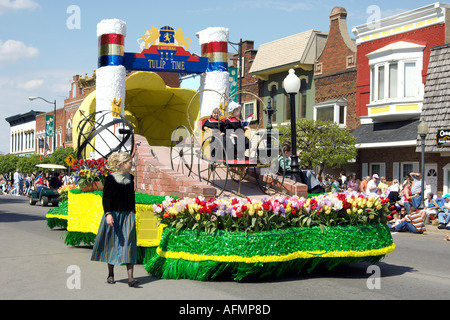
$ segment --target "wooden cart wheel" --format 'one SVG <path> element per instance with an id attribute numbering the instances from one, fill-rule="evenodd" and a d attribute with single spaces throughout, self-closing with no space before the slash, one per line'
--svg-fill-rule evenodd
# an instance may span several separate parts
<path id="1" fill-rule="evenodd" d="M 213 135 L 203 140 L 198 159 L 198 169 L 199 179 L 206 181 L 221 191 L 215 196 L 220 197 L 225 190 L 227 185 L 230 174 L 226 153 L 222 151 L 224 150 L 223 143 L 218 139 L 213 140 Z"/>
<path id="2" fill-rule="evenodd" d="M 260 139 L 257 148 L 259 166 L 254 168 L 254 174 L 258 185 L 263 192 L 270 196 L 282 192 L 284 180 L 285 180 L 285 171 L 280 167 L 279 163 L 286 163 L 286 159 L 278 139 L 274 136 L 270 136 L 270 139 L 267 139 L 267 134 Z"/>
<path id="3" fill-rule="evenodd" d="M 190 176 L 192 172 L 193 160 L 194 153 L 193 149 L 193 145 L 191 135 L 189 131 L 185 126 L 181 125 L 174 130 L 172 134 L 171 141 L 171 145 L 170 154 L 172 170 L 186 174 Z"/>
<path id="4" fill-rule="evenodd" d="M 230 176 L 233 181 L 237 182 L 241 182 L 246 178 L 249 168 L 250 167 L 231 167 L 230 170 Z"/>

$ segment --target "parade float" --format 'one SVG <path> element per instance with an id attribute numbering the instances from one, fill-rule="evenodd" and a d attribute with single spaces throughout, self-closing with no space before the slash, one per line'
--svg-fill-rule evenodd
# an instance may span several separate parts
<path id="1" fill-rule="evenodd" d="M 145 267 L 148 272 L 161 278 L 176 279 L 210 280 L 224 274 L 238 280 L 248 277 L 280 276 L 292 272 L 298 273 L 305 268 L 309 272 L 321 264 L 330 270 L 342 263 L 368 262 L 377 263 L 395 248 L 390 232 L 386 225 L 386 216 L 388 212 L 388 200 L 375 198 L 356 194 L 327 194 L 308 199 L 279 197 L 257 200 L 233 198 L 229 200 L 221 199 L 213 200 L 197 199 L 165 200 L 162 205 L 155 205 L 154 210 L 165 227 L 155 256 L 146 263 Z"/>
<path id="2" fill-rule="evenodd" d="M 161 197 L 136 193 L 136 223 L 139 261 L 150 274 L 166 279 L 208 280 L 223 276 L 238 280 L 250 277 L 273 277 L 303 270 L 312 271 L 319 265 L 331 269 L 342 263 L 368 262 L 376 263 L 396 248 L 387 226 L 388 200 L 359 194 L 329 194 L 305 198 L 281 196 L 259 200 L 246 198 L 220 198 L 214 199 Z M 212 109 L 226 103 L 228 91 L 228 60 L 227 56 L 228 30 L 224 28 L 209 28 L 198 33 L 203 57 L 191 55 L 187 50 L 190 43 L 181 30 L 168 27 L 150 29 L 139 41 L 142 53 L 124 53 L 126 25 L 122 20 L 102 20 L 98 25 L 99 51 L 99 68 L 97 72 L 97 89 L 85 99 L 73 121 L 74 144 L 79 156 L 72 169 L 79 179 L 82 173 L 105 176 L 109 173 L 98 167 L 106 165 L 104 159 L 113 152 L 133 149 L 132 141 L 121 141 L 120 137 L 130 130 L 145 136 L 151 145 L 169 145 L 171 132 L 186 121 L 188 126 L 193 127 L 200 116 L 211 114 Z M 84 191 L 77 187 L 67 190 L 67 197 L 58 208 L 49 210 L 47 217 L 49 227 L 67 227 L 66 245 L 93 244 L 103 213 L 101 190 Z M 150 71 L 193 73 L 201 74 L 201 94 L 192 90 L 167 87 L 159 76 Z M 127 71 L 139 70 L 127 78 Z M 101 116 L 103 123 L 89 115 Z M 93 160 L 83 160 L 89 155 Z"/>

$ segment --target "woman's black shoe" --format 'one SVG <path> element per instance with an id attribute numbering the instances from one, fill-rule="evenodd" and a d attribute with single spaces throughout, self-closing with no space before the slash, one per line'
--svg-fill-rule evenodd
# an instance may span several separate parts
<path id="1" fill-rule="evenodd" d="M 130 287 L 135 287 L 139 282 L 139 281 L 135 279 L 130 282 L 129 280 L 128 285 Z"/>

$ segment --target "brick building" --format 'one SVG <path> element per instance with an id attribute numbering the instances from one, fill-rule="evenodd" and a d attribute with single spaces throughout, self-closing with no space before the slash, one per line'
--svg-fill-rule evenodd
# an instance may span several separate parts
<path id="1" fill-rule="evenodd" d="M 356 44 L 350 37 L 347 30 L 347 11 L 341 7 L 335 7 L 330 14 L 330 27 L 327 41 L 323 50 L 316 61 L 314 74 L 315 90 L 314 120 L 320 120 L 333 121 L 340 125 L 340 127 L 350 130 L 356 129 L 359 125 L 359 120 L 356 115 L 356 79 L 357 75 L 356 64 Z"/>
<path id="2" fill-rule="evenodd" d="M 56 142 L 56 149 L 63 147 L 64 148 L 72 146 L 72 118 L 87 95 L 95 89 L 95 82 L 96 76 L 94 71 L 93 76 L 88 77 L 87 73 L 84 78 L 82 76 L 78 75 L 73 76 L 73 81 L 71 82 L 70 89 L 68 93 L 68 98 L 64 100 L 64 107 L 56 110 L 55 132 Z M 35 152 L 42 155 L 44 154 L 46 145 L 47 143 L 49 148 L 48 152 L 49 154 L 53 153 L 53 137 L 46 137 L 45 133 L 46 121 L 46 115 L 53 115 L 53 111 L 49 112 L 43 113 L 36 117 Z"/>
<path id="3" fill-rule="evenodd" d="M 242 113 L 244 120 L 253 113 L 254 115 L 251 123 L 251 127 L 256 127 L 263 128 L 263 124 L 264 106 L 258 98 L 263 97 L 263 82 L 259 79 L 250 75 L 250 71 L 258 51 L 254 47 L 254 41 L 250 40 L 245 40 L 241 42 L 242 50 L 242 57 L 239 62 L 239 54 L 236 54 L 231 57 L 233 64 L 237 69 L 238 75 L 238 93 L 235 98 L 243 106 Z M 241 63 L 242 65 L 241 75 L 239 73 L 239 69 Z"/>
<path id="4" fill-rule="evenodd" d="M 448 22 L 450 5 L 439 2 L 367 24 L 354 27 L 353 31 L 356 36 L 357 52 L 357 81 L 356 112 L 362 124 L 352 132 L 357 139 L 359 149 L 357 162 L 359 178 L 376 173 L 380 176 L 386 176 L 387 180 L 401 179 L 411 172 L 420 172 L 420 153 L 416 151 L 418 138 L 417 129 L 422 111 L 431 49 L 446 43 L 450 40 L 450 26 Z M 435 192 L 443 189 L 443 178 L 433 178 L 442 172 L 442 163 L 447 160 L 430 162 L 426 159 L 425 168 L 427 189 Z"/>

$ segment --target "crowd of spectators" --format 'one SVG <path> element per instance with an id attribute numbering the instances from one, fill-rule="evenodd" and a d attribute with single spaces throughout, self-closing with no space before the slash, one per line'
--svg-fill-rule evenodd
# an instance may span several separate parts
<path id="1" fill-rule="evenodd" d="M 15 173 L 9 173 L 0 175 L 0 194 L 6 194 L 18 196 L 26 196 L 30 194 L 31 190 L 36 190 L 46 188 L 57 189 L 64 185 L 67 185 L 73 183 L 72 178 L 66 175 L 64 171 L 58 172 L 54 171 L 46 174 L 44 171 L 29 173 L 27 174 L 21 173 L 18 168 Z"/>
<path id="2" fill-rule="evenodd" d="M 389 198 L 390 202 L 390 207 L 392 214 L 389 222 L 389 226 L 392 231 L 401 232 L 423 233 L 426 229 L 426 223 L 433 219 L 439 220 L 438 229 L 450 229 L 450 193 L 442 197 L 442 192 L 438 192 L 437 197 L 432 193 L 428 193 L 422 209 L 422 177 L 420 173 L 412 172 L 404 178 L 401 183 L 396 179 L 388 183 L 386 177 L 375 174 L 371 176 L 365 176 L 361 181 L 356 178 L 356 174 L 353 173 L 347 176 L 342 172 L 337 176 L 333 176 L 327 175 L 322 182 L 325 192 L 329 192 L 333 190 L 340 192 L 346 190 L 355 191 L 373 196 L 383 196 Z M 450 236 L 445 238 L 450 241 Z"/>

